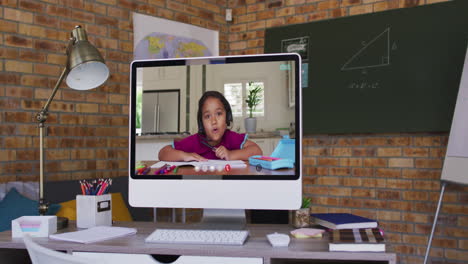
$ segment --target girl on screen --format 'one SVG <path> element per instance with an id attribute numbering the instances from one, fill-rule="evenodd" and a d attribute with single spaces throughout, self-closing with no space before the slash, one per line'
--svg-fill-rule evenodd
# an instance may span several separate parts
<path id="1" fill-rule="evenodd" d="M 247 160 L 250 156 L 257 155 L 262 155 L 262 151 L 256 143 L 247 139 L 247 134 L 239 134 L 227 128 L 233 121 L 232 111 L 229 103 L 221 93 L 216 91 L 206 91 L 199 100 L 197 116 L 198 133 L 187 137 L 179 141 L 174 141 L 172 146 L 169 145 L 162 148 L 159 153 L 159 160 L 166 161 L 205 161 L 209 159 L 240 160 Z"/>

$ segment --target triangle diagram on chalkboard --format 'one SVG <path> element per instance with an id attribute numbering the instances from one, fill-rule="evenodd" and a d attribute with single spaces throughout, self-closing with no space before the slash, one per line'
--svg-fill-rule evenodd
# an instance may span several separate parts
<path id="1" fill-rule="evenodd" d="M 390 28 L 387 28 L 381 33 L 370 41 L 368 42 L 363 42 L 363 47 L 356 53 L 343 65 L 341 69 L 342 71 L 360 69 L 365 69 L 370 68 L 381 67 L 390 65 Z"/>

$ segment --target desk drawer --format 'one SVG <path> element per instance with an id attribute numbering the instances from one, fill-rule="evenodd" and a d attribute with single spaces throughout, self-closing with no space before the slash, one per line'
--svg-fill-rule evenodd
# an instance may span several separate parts
<path id="1" fill-rule="evenodd" d="M 111 253 L 78 252 L 74 252 L 71 254 L 89 258 L 87 259 L 101 260 L 106 262 L 104 263 L 121 264 L 135 263 L 142 264 L 156 264 L 163 263 L 154 259 L 151 255 L 141 254 L 133 254 Z M 245 258 L 225 257 L 203 256 L 181 256 L 176 260 L 172 264 L 238 264 L 263 264 L 262 258 Z"/>

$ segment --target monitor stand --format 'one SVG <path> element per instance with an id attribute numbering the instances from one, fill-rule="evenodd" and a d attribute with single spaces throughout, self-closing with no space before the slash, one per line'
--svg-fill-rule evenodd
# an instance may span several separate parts
<path id="1" fill-rule="evenodd" d="M 203 216 L 201 221 L 199 225 L 200 228 L 205 229 L 230 230 L 244 230 L 246 225 L 246 215 L 244 209 L 203 209 Z"/>

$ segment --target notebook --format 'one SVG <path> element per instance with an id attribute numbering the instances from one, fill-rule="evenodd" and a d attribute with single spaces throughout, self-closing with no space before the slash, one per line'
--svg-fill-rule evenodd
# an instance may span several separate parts
<path id="1" fill-rule="evenodd" d="M 78 231 L 56 234 L 50 235 L 49 238 L 52 239 L 66 241 L 82 243 L 87 244 L 111 239 L 125 236 L 130 235 L 136 234 L 137 230 L 134 228 L 117 227 L 107 226 L 98 226 L 87 229 Z"/>
<path id="2" fill-rule="evenodd" d="M 334 230 L 330 231 L 329 251 L 337 251 L 358 252 L 362 251 L 377 252 L 385 252 L 385 242 L 383 237 L 378 228 L 374 228 L 372 229 L 348 229 Z"/>
<path id="3" fill-rule="evenodd" d="M 316 214 L 311 214 L 313 223 L 321 225 L 327 227 L 331 229 L 344 229 L 365 228 L 377 228 L 377 221 L 367 218 L 347 213 L 318 213 Z"/>

